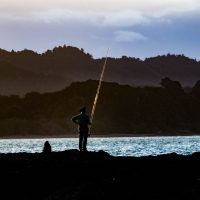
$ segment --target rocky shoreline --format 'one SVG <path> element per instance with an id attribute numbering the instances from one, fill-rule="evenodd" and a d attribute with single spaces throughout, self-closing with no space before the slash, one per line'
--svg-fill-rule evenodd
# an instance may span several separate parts
<path id="1" fill-rule="evenodd" d="M 62 152 L 53 152 L 49 154 L 37 153 L 32 154 L 28 153 L 0 154 L 0 175 L 1 179 L 0 184 L 0 199 L 51 199 L 141 199 L 188 199 L 200 199 L 200 153 L 195 153 L 189 156 L 176 155 L 175 153 L 157 156 L 138 157 L 113 157 L 103 151 L 86 153 L 75 150 L 67 150 Z"/>

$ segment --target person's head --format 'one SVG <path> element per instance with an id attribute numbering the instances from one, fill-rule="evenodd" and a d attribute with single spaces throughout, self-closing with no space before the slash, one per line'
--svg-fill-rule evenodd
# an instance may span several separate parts
<path id="1" fill-rule="evenodd" d="M 51 153 L 51 146 L 47 140 L 44 144 L 43 149 L 43 153 Z"/>
<path id="2" fill-rule="evenodd" d="M 44 144 L 46 147 L 46 145 L 50 145 L 48 141 L 47 140 Z"/>
<path id="3" fill-rule="evenodd" d="M 86 107 L 81 107 L 83 108 L 80 108 L 79 112 L 81 113 L 85 113 L 86 111 Z"/>

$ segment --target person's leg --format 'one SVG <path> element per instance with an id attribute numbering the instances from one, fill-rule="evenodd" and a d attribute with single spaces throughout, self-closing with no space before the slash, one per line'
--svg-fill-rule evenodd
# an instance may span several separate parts
<path id="1" fill-rule="evenodd" d="M 84 133 L 83 138 L 83 150 L 86 151 L 87 151 L 87 146 L 86 148 L 87 144 L 87 141 L 88 133 Z"/>
<path id="2" fill-rule="evenodd" d="M 82 147 L 83 139 L 83 134 L 79 133 L 79 150 L 82 151 Z"/>

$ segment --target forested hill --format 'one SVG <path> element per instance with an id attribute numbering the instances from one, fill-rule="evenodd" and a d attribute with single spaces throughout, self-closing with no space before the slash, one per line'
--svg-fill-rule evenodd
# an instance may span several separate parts
<path id="1" fill-rule="evenodd" d="M 100 93 L 93 121 L 92 130 L 94 134 L 100 134 L 127 133 L 152 133 L 160 135 L 165 134 L 185 133 L 190 134 L 191 132 L 200 133 L 200 81 L 198 81 L 192 89 L 192 93 L 188 94 L 183 91 L 181 85 L 178 81 L 173 81 L 168 78 L 160 80 L 162 87 L 133 87 L 126 85 L 121 85 L 114 83 L 103 82 Z M 77 134 L 77 126 L 70 121 L 71 117 L 77 114 L 80 107 L 87 106 L 88 113 L 91 113 L 94 99 L 96 92 L 98 81 L 87 80 L 89 81 L 72 83 L 69 87 L 57 92 L 40 94 L 36 92 L 27 93 L 24 98 L 19 98 L 19 96 L 13 95 L 9 97 L 5 96 L 0 96 L 0 136 L 27 136 L 31 135 L 40 136 L 55 136 L 60 134 L 64 135 Z"/>
<path id="2" fill-rule="evenodd" d="M 120 84 L 127 84 L 137 86 L 151 85 L 158 86 L 160 81 L 161 77 L 169 77 L 182 83 L 182 86 L 194 86 L 200 76 L 200 62 L 182 55 L 172 55 L 168 54 L 151 58 L 147 58 L 143 61 L 138 58 L 122 56 L 121 58 L 108 58 L 104 79 L 104 81 L 111 82 L 116 82 Z M 52 50 L 47 50 L 45 53 L 41 54 L 26 49 L 22 51 L 15 52 L 14 50 L 10 52 L 0 49 L 0 60 L 3 60 L 17 67 L 36 73 L 42 73 L 46 75 L 52 74 L 55 75 L 62 75 L 74 81 L 84 81 L 89 79 L 98 80 L 105 60 L 105 58 L 97 59 L 93 59 L 92 55 L 84 52 L 84 49 L 77 49 L 79 48 L 64 45 L 63 47 L 56 47 Z"/>
<path id="3" fill-rule="evenodd" d="M 3 95 L 9 95 L 16 94 L 22 96 L 23 96 L 28 92 L 32 91 L 36 91 L 41 93 L 50 92 L 54 92 L 69 85 L 72 81 L 63 76 L 55 75 L 45 75 L 41 73 L 39 74 L 16 67 L 4 61 L 0 61 L 0 94 Z"/>

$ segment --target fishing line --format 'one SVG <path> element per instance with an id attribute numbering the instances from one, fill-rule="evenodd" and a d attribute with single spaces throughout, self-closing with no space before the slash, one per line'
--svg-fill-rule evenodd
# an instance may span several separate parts
<path id="1" fill-rule="evenodd" d="M 105 69 L 108 56 L 112 42 L 110 42 L 110 44 L 108 48 L 106 56 L 103 67 L 100 78 L 99 83 L 96 94 L 92 110 L 91 115 L 91 124 L 93 119 L 96 106 L 99 94 L 102 80 L 103 80 L 103 77 Z"/>
<path id="2" fill-rule="evenodd" d="M 91 124 L 94 116 L 94 114 L 98 98 L 101 86 L 101 82 L 102 82 L 105 69 L 108 57 L 108 56 L 112 42 L 110 42 L 110 44 L 108 48 L 106 56 L 103 67 L 99 82 L 99 83 L 96 94 L 95 99 L 94 101 L 92 110 L 90 120 L 91 118 Z M 200 102 L 200 99 L 199 99 L 196 97 L 186 92 L 179 87 L 171 81 L 167 81 L 169 82 L 191 97 L 192 97 L 198 101 Z M 144 66 L 162 78 L 164 78 L 164 76 L 163 76 L 159 73 L 152 69 L 148 66 L 143 63 L 140 63 Z M 90 127 L 91 129 L 91 126 Z"/>
<path id="3" fill-rule="evenodd" d="M 198 98 L 194 96 L 189 93 L 188 93 L 183 90 L 178 86 L 171 81 L 166 81 L 169 82 L 176 87 L 180 89 L 180 90 L 188 95 L 193 98 L 200 102 L 200 98 L 199 100 Z M 164 76 L 163 76 L 154 70 L 152 69 L 148 66 L 143 63 L 140 63 L 144 66 L 147 67 L 147 68 L 155 73 L 162 78 L 164 78 Z"/>
<path id="4" fill-rule="evenodd" d="M 194 96 L 189 93 L 188 93 L 183 90 L 180 89 L 182 88 L 179 87 L 171 81 L 166 81 L 169 82 L 173 85 L 178 88 L 182 91 L 185 93 L 199 102 L 200 102 L 200 98 L 199 100 L 198 98 Z M 148 66 L 143 63 L 141 64 L 156 74 L 162 78 L 164 78 L 164 76 L 152 69 Z M 175 141 L 173 136 L 173 140 L 172 142 L 175 146 Z"/>

